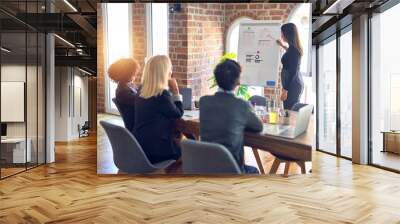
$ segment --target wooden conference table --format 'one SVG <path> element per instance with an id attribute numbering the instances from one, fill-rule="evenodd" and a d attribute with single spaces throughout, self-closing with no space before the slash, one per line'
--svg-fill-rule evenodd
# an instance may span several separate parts
<path id="1" fill-rule="evenodd" d="M 252 148 L 261 173 L 265 173 L 257 150 L 267 151 L 275 156 L 276 160 L 296 162 L 302 169 L 302 173 L 305 173 L 305 162 L 312 161 L 312 146 L 314 134 L 313 131 L 313 119 L 311 119 L 307 131 L 294 139 L 279 137 L 261 133 L 257 133 L 245 132 L 244 145 Z M 184 118 L 177 121 L 177 129 L 186 135 L 192 136 L 199 140 L 200 132 L 199 127 L 200 123 L 198 117 L 198 111 L 185 111 Z M 279 166 L 280 162 L 276 164 Z"/>

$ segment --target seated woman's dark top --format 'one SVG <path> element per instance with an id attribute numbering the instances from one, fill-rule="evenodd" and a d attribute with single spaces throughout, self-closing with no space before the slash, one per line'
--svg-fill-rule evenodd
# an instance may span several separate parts
<path id="1" fill-rule="evenodd" d="M 137 94 L 137 90 L 135 86 L 131 83 L 119 83 L 117 88 L 116 91 L 116 105 L 123 119 L 125 127 L 132 133 L 133 133 L 134 124 L 135 120 L 135 98 Z"/>
<path id="2" fill-rule="evenodd" d="M 181 155 L 181 151 L 179 147 L 175 142 L 175 121 L 183 116 L 183 107 L 181 101 L 174 101 L 173 97 L 169 91 L 164 90 L 161 95 L 153 97 L 147 99 L 143 98 L 138 95 L 135 101 L 135 119 L 134 134 L 145 153 L 150 161 L 150 162 L 155 163 L 171 159 L 178 159 Z"/>

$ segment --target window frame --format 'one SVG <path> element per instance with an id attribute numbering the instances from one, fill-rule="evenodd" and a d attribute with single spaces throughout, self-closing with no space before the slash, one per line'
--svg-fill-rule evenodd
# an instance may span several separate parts
<path id="1" fill-rule="evenodd" d="M 373 10 L 368 12 L 368 28 L 367 32 L 368 44 L 368 67 L 367 71 L 368 79 L 368 87 L 367 85 L 368 93 L 368 103 L 367 107 L 368 107 L 367 113 L 368 125 L 367 131 L 368 151 L 367 153 L 368 157 L 368 165 L 400 174 L 400 170 L 385 166 L 378 163 L 374 162 L 374 152 L 373 129 L 373 94 L 374 90 L 372 82 L 373 82 L 374 70 L 373 58 L 374 50 L 373 46 L 374 36 L 372 33 L 374 29 L 373 26 L 373 20 L 378 14 L 382 14 L 386 11 L 400 4 L 397 0 L 389 0 Z"/>
<path id="2" fill-rule="evenodd" d="M 340 48 L 341 36 L 348 32 L 352 32 L 352 23 L 349 23 L 344 27 L 338 30 L 331 35 L 320 41 L 316 45 L 316 85 L 317 89 L 316 94 L 316 103 L 317 107 L 316 114 L 316 150 L 320 152 L 326 153 L 337 157 L 342 158 L 349 160 L 353 159 L 342 155 L 341 150 L 341 119 L 340 115 L 341 111 L 340 104 L 341 106 L 341 91 L 340 87 L 341 83 L 341 66 L 340 62 L 341 58 Z M 319 83 L 320 85 L 319 74 L 320 61 L 319 51 L 320 45 L 326 44 L 332 41 L 336 41 L 336 62 L 335 60 L 336 66 L 336 152 L 334 153 L 320 149 L 319 144 L 319 110 L 320 105 L 319 104 Z"/>
<path id="3" fill-rule="evenodd" d="M 145 60 L 146 62 L 148 58 L 153 55 L 153 31 L 152 33 L 153 18 L 152 14 L 153 10 L 153 4 L 167 4 L 167 7 L 168 5 L 168 3 L 146 3 L 145 9 L 146 17 L 146 56 Z M 167 9 L 167 34 L 167 38 L 168 36 L 167 43 L 167 51 L 166 53 L 168 56 L 169 52 L 169 8 L 168 6 Z"/>
<path id="4" fill-rule="evenodd" d="M 104 13 L 103 31 L 103 35 L 104 39 L 103 38 L 104 54 L 104 64 L 103 68 L 104 80 L 104 109 L 106 113 L 117 115 L 120 115 L 118 109 L 112 107 L 112 100 L 110 96 L 110 82 L 112 82 L 112 80 L 108 77 L 107 72 L 107 67 L 109 66 L 109 62 L 108 31 L 108 12 L 107 5 L 110 4 L 121 4 L 119 3 L 104 3 L 106 4 L 102 4 L 102 10 Z M 129 43 L 129 47 L 130 57 L 133 57 L 133 35 L 132 31 L 133 31 L 132 25 L 133 25 L 132 21 L 133 15 L 133 8 L 131 3 L 128 3 L 128 17 L 130 18 L 128 21 L 128 29 L 129 36 L 128 40 L 130 40 Z"/>

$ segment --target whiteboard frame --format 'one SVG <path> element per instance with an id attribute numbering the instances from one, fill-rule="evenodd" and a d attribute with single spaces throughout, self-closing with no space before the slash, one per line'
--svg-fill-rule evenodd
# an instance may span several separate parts
<path id="1" fill-rule="evenodd" d="M 279 25 L 280 28 L 284 22 L 283 20 L 252 20 L 250 21 L 243 21 L 239 23 L 239 35 L 238 42 L 240 43 L 241 38 L 240 31 L 240 26 L 251 25 L 255 25 L 253 24 L 260 25 L 264 24 L 273 25 Z M 278 86 L 279 76 L 280 75 L 279 64 L 278 65 L 276 77 L 275 83 L 275 87 Z M 282 56 L 282 50 L 279 50 L 279 52 L 278 57 L 281 58 Z M 266 83 L 263 85 L 256 85 L 254 86 L 266 87 L 267 87 Z M 239 50 L 238 48 L 237 60 L 239 63 Z M 276 39 L 280 39 L 281 38 L 280 34 Z M 246 85 L 248 84 L 243 84 Z M 253 86 L 255 85 L 251 85 Z"/>

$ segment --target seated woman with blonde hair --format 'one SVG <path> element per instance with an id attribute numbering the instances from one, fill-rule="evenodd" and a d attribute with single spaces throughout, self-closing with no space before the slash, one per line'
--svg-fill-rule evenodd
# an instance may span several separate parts
<path id="1" fill-rule="evenodd" d="M 108 72 L 109 78 L 118 84 L 115 95 L 115 102 L 118 109 L 123 119 L 125 126 L 129 131 L 133 133 L 134 124 L 135 118 L 134 119 L 135 113 L 134 104 L 135 98 L 137 94 L 137 87 L 133 83 L 136 76 L 140 70 L 140 66 L 138 62 L 131 58 L 123 58 L 116 61 L 109 67 Z"/>
<path id="2" fill-rule="evenodd" d="M 175 126 L 175 120 L 181 118 L 183 114 L 182 97 L 179 93 L 178 85 L 175 79 L 171 78 L 172 72 L 172 65 L 168 56 L 164 55 L 157 55 L 150 58 L 145 65 L 143 75 L 141 81 L 141 88 L 138 96 L 135 101 L 135 119 L 134 134 L 148 158 L 152 163 L 156 163 L 167 160 L 173 159 L 178 160 L 181 155 L 181 149 L 175 141 L 175 136 L 174 132 Z"/>

